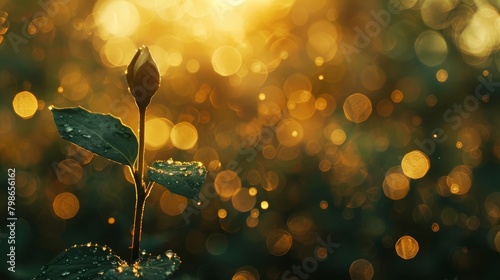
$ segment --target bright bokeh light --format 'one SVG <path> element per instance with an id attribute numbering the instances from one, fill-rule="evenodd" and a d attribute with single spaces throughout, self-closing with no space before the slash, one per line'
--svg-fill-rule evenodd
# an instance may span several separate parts
<path id="1" fill-rule="evenodd" d="M 146 147 L 150 149 L 156 150 L 161 148 L 162 146 L 166 145 L 170 138 L 170 133 L 173 129 L 173 124 L 169 120 L 161 118 L 154 118 L 146 121 L 145 128 L 146 133 L 145 138 Z"/>
<path id="2" fill-rule="evenodd" d="M 38 102 L 35 96 L 31 93 L 27 91 L 22 91 L 15 95 L 15 96 L 12 102 L 12 105 L 16 114 L 22 118 L 24 119 L 28 119 L 34 116 L 38 108 Z"/>
<path id="3" fill-rule="evenodd" d="M 421 33 L 415 42 L 415 51 L 420 61 L 424 64 L 431 67 L 439 65 L 444 62 L 446 58 L 448 53 L 448 49 L 447 44 L 443 36 L 439 33 L 435 31 L 428 31 Z"/>
<path id="4" fill-rule="evenodd" d="M 177 148 L 183 150 L 188 150 L 194 147 L 198 140 L 198 133 L 196 128 L 191 124 L 186 122 L 182 122 L 177 124 L 171 129 L 170 136 L 173 145 Z"/>
<path id="5" fill-rule="evenodd" d="M 128 65 L 132 59 L 136 52 L 137 47 L 133 41 L 127 37 L 111 37 L 106 43 L 103 49 L 102 57 L 105 58 L 102 62 L 108 62 L 111 67 L 122 66 Z"/>
<path id="6" fill-rule="evenodd" d="M 444 82 L 448 79 L 448 72 L 444 69 L 439 69 L 436 73 L 436 78 L 438 81 L 443 83 Z"/>
<path id="7" fill-rule="evenodd" d="M 216 72 L 222 76 L 229 76 L 235 74 L 240 68 L 242 64 L 242 57 L 239 51 L 235 48 L 231 46 L 221 46 L 213 53 L 211 62 L 215 72 Z"/>
<path id="8" fill-rule="evenodd" d="M 219 209 L 218 212 L 218 217 L 221 219 L 223 219 L 227 217 L 227 211 L 224 209 Z"/>
<path id="9" fill-rule="evenodd" d="M 333 143 L 337 145 L 342 145 L 346 139 L 346 134 L 344 130 L 342 129 L 335 129 L 331 134 L 330 138 L 332 142 Z"/>
<path id="10" fill-rule="evenodd" d="M 406 154 L 403 158 L 401 164 L 402 170 L 404 174 L 410 178 L 415 179 L 419 179 L 425 176 L 430 168 L 430 161 L 426 154 L 419 150 L 415 150 Z"/>
<path id="11" fill-rule="evenodd" d="M 128 1 L 122 0 L 102 0 L 95 4 L 94 8 L 97 24 L 101 27 L 104 33 L 102 37 L 107 37 L 114 36 L 121 37 L 130 35 L 136 31 L 140 24 L 141 18 L 136 6 Z"/>
<path id="12" fill-rule="evenodd" d="M 403 236 L 396 242 L 395 247 L 396 252 L 402 259 L 409 260 L 415 257 L 417 254 L 419 250 L 419 244 L 413 237 L 406 235 L 404 236 Z"/>
<path id="13" fill-rule="evenodd" d="M 480 57 L 487 57 L 491 52 L 500 48 L 500 35 L 498 32 L 498 22 L 500 19 L 500 15 L 498 9 L 486 4 L 482 4 L 469 22 L 467 26 L 460 35 L 459 40 L 459 46 L 464 53 Z"/>
<path id="14" fill-rule="evenodd" d="M 266 201 L 262 201 L 260 205 L 261 207 L 261 209 L 265 210 L 269 208 L 269 203 Z"/>

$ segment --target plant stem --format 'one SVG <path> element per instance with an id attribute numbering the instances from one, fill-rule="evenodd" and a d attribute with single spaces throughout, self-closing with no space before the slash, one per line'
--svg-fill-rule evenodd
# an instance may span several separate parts
<path id="1" fill-rule="evenodd" d="M 144 191 L 140 187 L 136 187 L 136 199 L 135 210 L 134 223 L 132 241 L 132 251 L 131 255 L 130 264 L 132 264 L 139 258 L 140 244 L 142 230 L 142 226 L 143 216 L 146 198 Z"/>
<path id="2" fill-rule="evenodd" d="M 139 177 L 140 181 L 140 185 L 144 190 L 143 181 L 144 164 L 145 142 L 145 125 L 146 107 L 142 108 L 143 107 L 139 106 L 139 157 L 138 170 L 137 170 Z"/>
<path id="3" fill-rule="evenodd" d="M 134 175 L 136 196 L 135 211 L 133 228 L 132 243 L 132 251 L 131 255 L 130 264 L 132 264 L 139 258 L 140 244 L 142 229 L 142 225 L 145 203 L 147 196 L 143 178 L 144 166 L 144 157 L 145 147 L 144 143 L 145 133 L 145 122 L 146 108 L 141 108 L 139 105 L 139 155 L 138 168 Z"/>

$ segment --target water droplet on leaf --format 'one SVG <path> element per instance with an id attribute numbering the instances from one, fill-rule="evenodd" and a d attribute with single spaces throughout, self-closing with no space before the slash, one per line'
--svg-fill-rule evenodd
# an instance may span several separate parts
<path id="1" fill-rule="evenodd" d="M 174 255 L 173 251 L 169 250 L 166 252 L 166 255 L 169 259 L 170 260 Z"/>

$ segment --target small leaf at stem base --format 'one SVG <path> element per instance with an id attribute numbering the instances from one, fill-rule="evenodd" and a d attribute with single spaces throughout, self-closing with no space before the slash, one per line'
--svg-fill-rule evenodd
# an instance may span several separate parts
<path id="1" fill-rule="evenodd" d="M 58 279 L 115 280 L 131 280 L 140 279 L 157 280 L 170 279 L 179 266 L 181 262 L 180 258 L 170 250 L 157 256 L 141 256 L 134 264 L 130 265 L 112 252 L 110 248 L 89 243 L 82 245 L 76 245 L 70 248 L 42 267 L 40 274 L 33 278 L 33 280 Z"/>

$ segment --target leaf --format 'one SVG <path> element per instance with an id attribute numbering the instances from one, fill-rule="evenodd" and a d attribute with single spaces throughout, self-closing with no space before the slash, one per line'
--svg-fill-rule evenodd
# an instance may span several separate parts
<path id="1" fill-rule="evenodd" d="M 178 268 L 181 262 L 180 258 L 170 250 L 165 253 L 154 257 L 152 256 L 143 256 L 138 259 L 134 265 L 107 271 L 102 277 L 97 279 L 106 280 L 119 280 L 128 279 L 133 280 L 138 279 L 156 280 L 169 279 Z"/>
<path id="2" fill-rule="evenodd" d="M 98 155 L 122 164 L 131 166 L 135 163 L 138 152 L 138 142 L 136 137 L 131 128 L 125 125 L 117 118 L 109 114 L 106 115 L 90 112 L 80 107 L 58 109 L 52 106 L 49 108 L 52 112 L 56 126 L 62 138 L 86 149 Z"/>
<path id="3" fill-rule="evenodd" d="M 87 280 L 96 279 L 103 280 L 150 279 L 154 280 L 169 279 L 178 268 L 181 262 L 179 257 L 171 251 L 159 255 L 154 257 L 150 256 L 142 256 L 131 266 L 114 254 L 110 248 L 89 243 L 84 245 L 76 245 L 68 249 L 47 264 L 41 268 L 41 273 L 32 280 L 41 280 L 49 279 L 53 280 L 62 279 L 74 279 Z"/>
<path id="4" fill-rule="evenodd" d="M 199 195 L 201 187 L 205 180 L 207 173 L 206 169 L 201 162 L 183 162 L 170 160 L 164 161 L 155 161 L 152 166 L 148 166 L 148 175 L 149 179 L 162 185 L 173 193 L 199 201 Z"/>
<path id="5" fill-rule="evenodd" d="M 33 279 L 76 279 L 78 276 L 81 279 L 93 279 L 109 270 L 113 270 L 116 268 L 126 264 L 126 262 L 122 260 L 117 256 L 113 254 L 112 250 L 107 247 L 94 244 L 88 243 L 84 245 L 76 245 L 66 250 L 41 268 L 41 273 Z"/>

